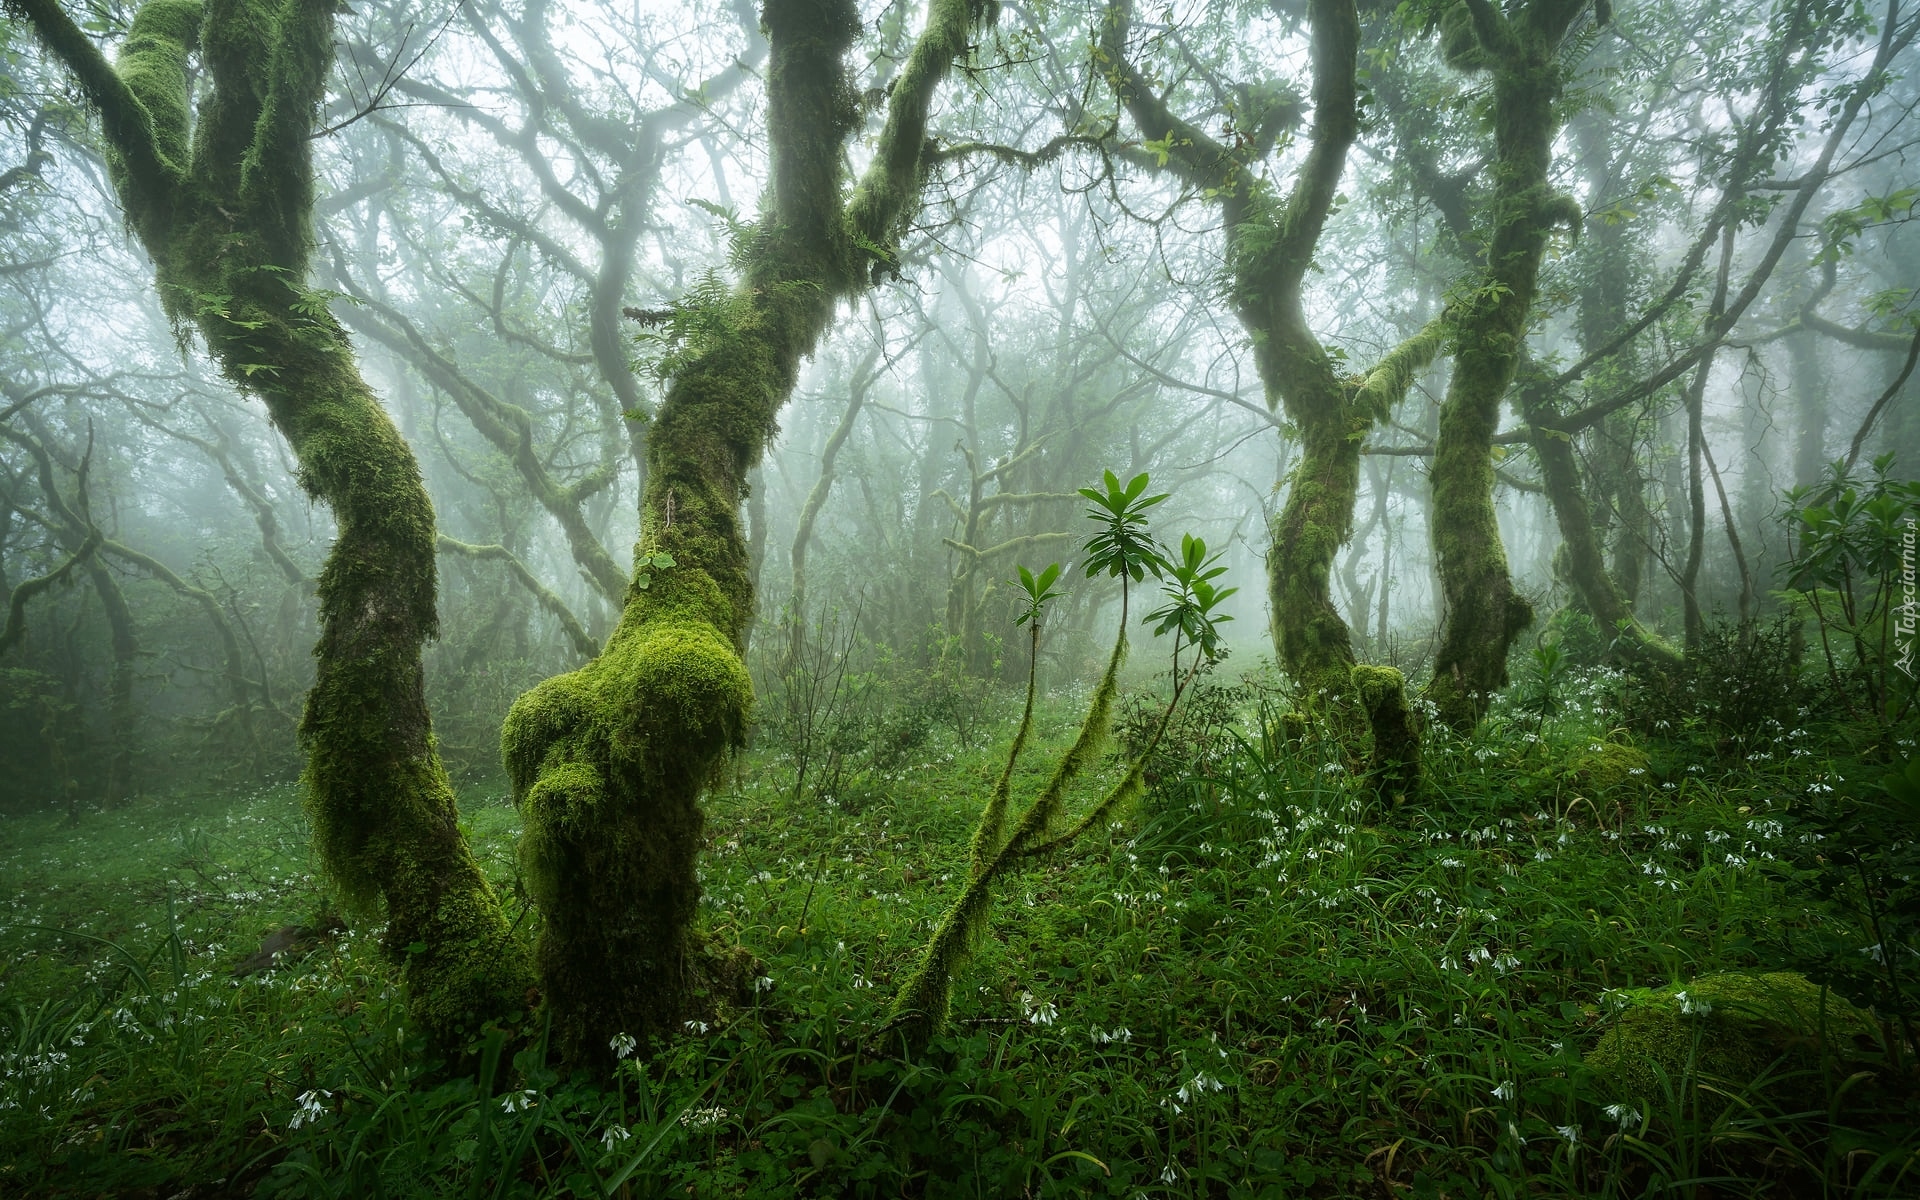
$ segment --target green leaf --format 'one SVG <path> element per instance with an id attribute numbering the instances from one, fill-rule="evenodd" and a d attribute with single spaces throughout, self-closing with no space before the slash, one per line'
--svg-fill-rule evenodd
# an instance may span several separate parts
<path id="1" fill-rule="evenodd" d="M 676 561 L 670 553 L 663 551 L 652 554 L 651 561 L 655 567 L 665 569 L 676 566 Z"/>

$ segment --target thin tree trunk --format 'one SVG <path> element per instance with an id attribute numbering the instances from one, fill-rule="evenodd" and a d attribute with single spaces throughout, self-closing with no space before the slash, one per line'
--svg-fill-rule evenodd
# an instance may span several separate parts
<path id="1" fill-rule="evenodd" d="M 820 473 L 801 508 L 790 550 L 791 580 L 792 644 L 790 661 L 797 665 L 801 661 L 807 603 L 806 561 L 815 524 L 831 493 L 837 456 L 851 435 L 874 379 L 874 370 L 880 355 L 881 343 L 877 340 L 854 370 L 846 406 L 837 425 L 828 438 L 821 452 Z"/>
<path id="2" fill-rule="evenodd" d="M 1687 484 L 1689 504 L 1689 537 L 1687 558 L 1679 581 L 1683 608 L 1683 627 L 1686 648 L 1690 651 L 1697 649 L 1704 635 L 1704 619 L 1698 597 L 1699 574 L 1703 563 L 1706 513 L 1704 466 L 1705 446 L 1703 421 L 1705 391 L 1715 357 L 1710 351 L 1701 360 L 1685 395 L 1687 423 Z M 1725 307 L 1734 240 L 1734 226 L 1729 222 L 1722 235 L 1721 254 L 1715 290 L 1710 308 L 1710 320 L 1717 320 Z"/>
<path id="3" fill-rule="evenodd" d="M 1480 287 L 1456 304 L 1454 370 L 1441 411 L 1432 464 L 1433 494 L 1432 536 L 1442 589 L 1442 624 L 1428 697 L 1437 707 L 1439 719 L 1460 732 L 1474 728 L 1507 678 L 1508 649 L 1533 619 L 1533 608 L 1513 587 L 1493 505 L 1492 441 L 1506 392 L 1518 368 L 1546 242 L 1554 225 L 1579 221 L 1578 205 L 1552 192 L 1548 182 L 1562 81 L 1555 57 L 1567 29 L 1585 7 L 1583 0 L 1534 0 L 1509 17 L 1484 0 L 1465 0 L 1451 11 L 1443 39 L 1458 66 L 1490 69 L 1493 79 L 1495 140 L 1489 250 Z"/>
<path id="4" fill-rule="evenodd" d="M 1790 374 L 1796 419 L 1793 458 L 1793 481 L 1796 486 L 1809 487 L 1819 484 L 1828 461 L 1825 450 L 1828 415 L 1826 382 L 1822 375 L 1821 350 L 1818 338 L 1811 332 L 1802 331 L 1785 338 L 1790 365 Z"/>

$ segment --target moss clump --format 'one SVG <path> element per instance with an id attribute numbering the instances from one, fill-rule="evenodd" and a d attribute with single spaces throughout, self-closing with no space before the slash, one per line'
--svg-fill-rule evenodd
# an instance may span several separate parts
<path id="1" fill-rule="evenodd" d="M 1678 1093 L 1683 1077 L 1740 1087 L 1765 1077 L 1779 1077 L 1771 1089 L 1786 1103 L 1826 1094 L 1819 1075 L 1824 1065 L 1851 1056 L 1877 1036 L 1872 1019 L 1856 1007 L 1794 973 L 1724 973 L 1661 989 L 1632 989 L 1611 994 L 1626 1006 L 1584 1059 L 1621 1099 L 1654 1101 L 1663 1095 L 1662 1077 Z"/>
<path id="2" fill-rule="evenodd" d="M 704 823 L 697 800 L 730 749 L 742 742 L 752 702 L 749 678 L 730 640 L 709 622 L 686 618 L 670 604 L 664 615 L 632 603 L 603 654 L 578 671 L 546 681 L 515 702 L 503 731 L 503 756 L 525 824 L 519 853 L 528 884 L 544 918 L 535 949 L 552 1016 L 554 1044 L 573 1062 L 609 1062 L 608 1039 L 621 1032 L 643 1038 L 672 1033 L 689 1014 L 688 1005 L 708 976 L 731 977 L 728 971 L 706 961 L 692 928 L 700 892 L 694 865 Z"/>
<path id="3" fill-rule="evenodd" d="M 188 53 L 198 40 L 202 19 L 202 5 L 196 0 L 152 0 L 139 6 L 119 55 L 119 75 L 147 112 L 156 153 L 165 166 L 181 172 L 188 165 Z"/>

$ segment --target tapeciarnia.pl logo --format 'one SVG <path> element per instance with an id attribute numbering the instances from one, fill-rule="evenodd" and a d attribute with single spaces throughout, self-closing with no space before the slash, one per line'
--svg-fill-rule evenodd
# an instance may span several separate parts
<path id="1" fill-rule="evenodd" d="M 1920 605 L 1916 599 L 1916 520 L 1910 516 L 1906 522 L 1902 538 L 1900 593 L 1901 601 L 1897 609 L 1895 625 L 1898 654 L 1896 665 L 1909 679 L 1915 679 L 1916 617 L 1920 615 Z"/>

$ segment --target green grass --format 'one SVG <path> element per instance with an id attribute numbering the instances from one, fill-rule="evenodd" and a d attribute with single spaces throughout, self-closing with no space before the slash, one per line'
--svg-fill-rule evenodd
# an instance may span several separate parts
<path id="1" fill-rule="evenodd" d="M 230 970 L 279 925 L 315 921 L 324 907 L 294 788 L 164 799 L 63 827 L 53 815 L 0 822 L 0 1193 L 13 1195 L 646 1196 L 1693 1196 L 1920 1195 L 1920 1131 L 1910 1069 L 1873 1046 L 1794 1077 L 1789 1058 L 1755 1079 L 1665 1078 L 1657 1096 L 1620 1096 L 1582 1060 L 1615 1011 L 1608 989 L 1666 985 L 1729 969 L 1779 969 L 1796 943 L 1864 939 L 1839 910 L 1812 897 L 1797 805 L 1857 769 L 1822 752 L 1831 737 L 1785 730 L 1741 760 L 1696 757 L 1678 742 L 1622 753 L 1610 678 L 1574 685 L 1550 719 L 1503 708 L 1476 741 L 1432 746 L 1430 797 L 1393 811 L 1318 754 L 1264 747 L 1253 713 L 1206 768 L 1165 774 L 1144 811 L 1011 880 L 997 895 L 991 934 L 956 981 L 950 1029 L 915 1061 L 874 1043 L 890 998 L 959 883 L 972 824 L 998 764 L 992 752 L 930 742 L 892 771 L 869 770 L 833 800 L 795 799 L 780 757 L 760 751 L 709 808 L 705 919 L 713 934 L 749 947 L 763 963 L 755 1006 L 627 1060 L 613 1088 L 561 1076 L 535 1044 L 521 1048 L 484 1097 L 474 1072 L 423 1061 L 365 921 L 280 970 L 234 979 Z M 465 822 L 524 933 L 513 873 L 514 813 L 497 792 L 467 788 Z M 1074 714 L 1056 702 L 1022 776 L 1030 791 L 1072 731 Z"/>

